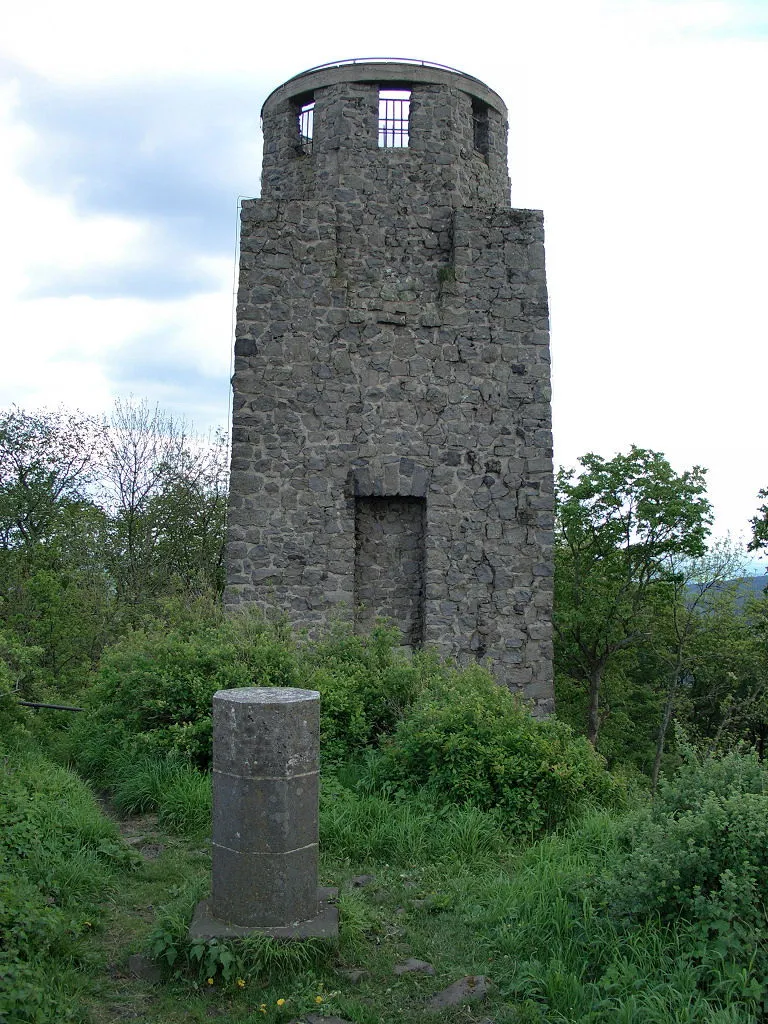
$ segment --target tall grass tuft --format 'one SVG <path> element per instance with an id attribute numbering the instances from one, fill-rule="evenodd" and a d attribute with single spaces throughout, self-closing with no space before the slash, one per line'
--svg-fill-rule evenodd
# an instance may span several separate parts
<path id="1" fill-rule="evenodd" d="M 373 795 L 359 796 L 342 787 L 328 786 L 321 802 L 320 833 L 321 845 L 331 855 L 348 858 L 359 864 L 378 861 L 396 865 L 408 866 L 416 863 L 460 859 L 477 862 L 500 855 L 509 845 L 502 828 L 503 818 L 498 813 L 482 811 L 470 805 L 456 806 L 437 806 L 426 800 L 393 800 Z"/>
<path id="2" fill-rule="evenodd" d="M 132 754 L 122 752 L 113 757 L 110 770 L 113 803 L 119 813 L 132 814 L 156 811 L 161 821 L 173 830 L 196 839 L 210 830 L 212 801 L 210 775 L 193 767 L 183 755 L 172 752 L 163 757 L 153 753 Z"/>

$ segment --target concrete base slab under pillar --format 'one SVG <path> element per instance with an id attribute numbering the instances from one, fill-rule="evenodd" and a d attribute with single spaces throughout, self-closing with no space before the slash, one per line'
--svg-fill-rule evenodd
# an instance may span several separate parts
<path id="1" fill-rule="evenodd" d="M 196 907 L 188 933 L 189 939 L 232 938 L 240 938 L 258 934 L 280 939 L 297 940 L 312 938 L 334 940 L 338 938 L 338 908 L 327 901 L 338 896 L 338 888 L 320 887 L 318 891 L 318 899 L 319 911 L 316 917 L 306 921 L 295 922 L 285 926 L 249 927 L 227 923 L 214 917 L 211 910 L 211 898 L 203 900 Z"/>

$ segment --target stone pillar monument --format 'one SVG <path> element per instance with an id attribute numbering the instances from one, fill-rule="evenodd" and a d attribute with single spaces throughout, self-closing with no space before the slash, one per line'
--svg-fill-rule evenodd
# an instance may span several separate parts
<path id="1" fill-rule="evenodd" d="M 506 105 L 493 90 L 469 75 L 439 66 L 412 62 L 345 62 L 302 73 L 275 90 L 263 105 L 264 151 L 261 198 L 243 202 L 236 335 L 226 605 L 278 608 L 297 626 L 314 630 L 341 614 L 363 632 L 380 616 L 395 623 L 405 647 L 431 646 L 463 663 L 487 663 L 501 683 L 529 698 L 543 715 L 553 706 L 551 626 L 553 491 L 548 314 L 541 212 L 509 207 Z"/>
<path id="2" fill-rule="evenodd" d="M 337 934 L 337 910 L 324 902 L 336 890 L 318 889 L 319 711 L 319 693 L 295 688 L 264 687 L 220 690 L 213 697 L 213 870 L 212 899 L 199 903 L 190 930 L 190 937 L 239 936 L 257 931 L 276 938 L 333 937 Z"/>

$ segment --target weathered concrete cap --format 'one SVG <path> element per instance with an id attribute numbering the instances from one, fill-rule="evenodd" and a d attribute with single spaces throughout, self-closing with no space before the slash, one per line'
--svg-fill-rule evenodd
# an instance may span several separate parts
<path id="1" fill-rule="evenodd" d="M 269 705 L 313 701 L 319 701 L 320 695 L 318 691 L 308 690 L 290 687 L 245 687 L 220 690 L 214 693 L 213 700 L 220 700 L 239 703 Z"/>
<path id="2" fill-rule="evenodd" d="M 320 697 L 318 691 L 281 687 L 251 687 L 217 691 L 213 698 L 213 770 L 242 778 L 265 777 L 288 777 L 316 771 L 319 765 L 319 719 Z"/>

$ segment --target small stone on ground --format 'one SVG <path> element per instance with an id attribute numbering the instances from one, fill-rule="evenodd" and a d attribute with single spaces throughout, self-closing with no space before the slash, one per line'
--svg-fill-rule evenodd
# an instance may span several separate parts
<path id="1" fill-rule="evenodd" d="M 375 876 L 368 874 L 355 876 L 350 879 L 350 885 L 353 887 L 363 887 L 375 881 Z"/>
<path id="2" fill-rule="evenodd" d="M 161 855 L 165 848 L 164 844 L 156 843 L 149 843 L 139 847 L 138 851 L 141 856 L 147 860 L 152 860 L 156 859 Z"/>
<path id="3" fill-rule="evenodd" d="M 401 975 L 407 973 L 412 973 L 416 972 L 431 975 L 435 975 L 435 968 L 428 962 L 414 958 L 410 958 L 403 963 L 395 965 L 393 970 L 396 975 Z"/>
<path id="4" fill-rule="evenodd" d="M 156 983 L 160 981 L 162 977 L 162 972 L 159 966 L 147 957 L 142 954 L 134 954 L 128 957 L 127 967 L 129 972 L 139 979 L 152 983 Z"/>
<path id="5" fill-rule="evenodd" d="M 437 1011 L 461 1004 L 467 1001 L 485 998 L 488 993 L 488 979 L 484 976 L 471 975 L 460 979 L 447 988 L 433 996 L 427 1003 L 427 1009 L 431 1011 Z"/>
<path id="6" fill-rule="evenodd" d="M 351 984 L 355 985 L 360 983 L 369 977 L 369 972 L 361 969 L 339 969 L 338 974 Z"/>

